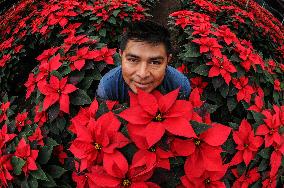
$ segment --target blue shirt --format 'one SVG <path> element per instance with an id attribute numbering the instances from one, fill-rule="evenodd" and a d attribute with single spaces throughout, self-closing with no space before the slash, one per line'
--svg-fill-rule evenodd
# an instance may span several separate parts
<path id="1" fill-rule="evenodd" d="M 96 96 L 103 99 L 108 100 L 116 100 L 120 102 L 121 103 L 128 102 L 129 98 L 128 91 L 131 90 L 124 80 L 122 74 L 121 66 L 117 66 L 119 67 L 114 68 L 104 75 L 100 81 L 98 88 L 96 92 Z M 166 69 L 165 76 L 162 82 L 156 89 L 158 89 L 161 93 L 165 94 L 176 89 L 180 86 L 179 97 L 179 98 L 186 99 L 188 98 L 191 88 L 190 89 L 190 84 L 186 76 L 185 76 L 177 70 L 171 66 L 167 66 Z"/>

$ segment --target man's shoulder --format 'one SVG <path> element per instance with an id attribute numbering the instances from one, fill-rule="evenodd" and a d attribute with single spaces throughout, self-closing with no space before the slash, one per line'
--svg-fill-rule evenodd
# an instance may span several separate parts
<path id="1" fill-rule="evenodd" d="M 101 81 L 105 82 L 109 82 L 116 81 L 119 76 L 120 78 L 121 74 L 121 66 L 117 66 L 119 67 L 116 67 L 112 69 L 108 72 L 102 77 Z"/>
<path id="2" fill-rule="evenodd" d="M 180 87 L 180 95 L 182 95 L 186 97 L 188 97 L 191 89 L 189 81 L 187 77 L 183 74 L 173 67 L 171 66 L 167 66 L 165 78 L 164 83 L 164 87 L 171 91 L 171 90 L 178 89 L 176 88 Z"/>

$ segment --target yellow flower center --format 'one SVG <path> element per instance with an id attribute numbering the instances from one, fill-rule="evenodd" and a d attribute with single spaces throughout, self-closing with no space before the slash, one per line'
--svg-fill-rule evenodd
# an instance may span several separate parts
<path id="1" fill-rule="evenodd" d="M 161 113 L 158 111 L 156 115 L 153 119 L 154 122 L 160 122 L 164 121 L 164 118 L 163 118 Z"/>
<path id="2" fill-rule="evenodd" d="M 101 150 L 102 149 L 102 145 L 101 145 L 97 143 L 94 144 L 96 150 Z"/>
<path id="3" fill-rule="evenodd" d="M 60 95 L 61 91 L 59 88 L 57 91 Z"/>
<path id="4" fill-rule="evenodd" d="M 205 182 L 205 184 L 210 184 L 210 179 L 206 179 Z"/>
<path id="5" fill-rule="evenodd" d="M 155 152 L 156 150 L 157 149 L 153 146 L 154 147 L 150 147 L 149 150 L 151 152 Z"/>
<path id="6" fill-rule="evenodd" d="M 194 140 L 195 145 L 199 146 L 201 143 L 201 141 L 197 139 Z"/>
<path id="7" fill-rule="evenodd" d="M 128 179 L 124 179 L 122 182 L 122 186 L 125 187 L 127 187 L 131 185 L 131 181 Z"/>
<path id="8" fill-rule="evenodd" d="M 248 144 L 244 144 L 244 146 L 246 149 L 249 145 Z"/>

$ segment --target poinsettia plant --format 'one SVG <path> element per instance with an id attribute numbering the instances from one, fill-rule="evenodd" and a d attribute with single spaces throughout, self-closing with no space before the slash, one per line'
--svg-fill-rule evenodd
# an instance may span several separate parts
<path id="1" fill-rule="evenodd" d="M 120 104 L 116 101 L 106 101 L 95 97 L 95 90 L 103 74 L 120 63 L 117 51 L 121 33 L 126 25 L 133 21 L 147 18 L 147 8 L 153 8 L 157 1 L 148 0 L 52 1 L 24 0 L 1 16 L 0 23 L 0 91 L 0 187 L 7 187 L 169 187 L 275 187 L 283 185 L 284 162 L 284 100 L 283 27 L 279 21 L 253 1 L 197 0 L 192 1 L 182 0 L 179 9 L 169 15 L 169 25 L 175 38 L 176 46 L 174 65 L 190 79 L 192 89 L 189 97 L 180 99 L 177 89 L 168 93 L 157 91 L 146 93 L 140 89 L 137 94 L 130 92 L 130 103 Z"/>

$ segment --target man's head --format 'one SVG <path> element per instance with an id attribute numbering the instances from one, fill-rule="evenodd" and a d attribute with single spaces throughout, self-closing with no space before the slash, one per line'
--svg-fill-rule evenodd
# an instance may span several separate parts
<path id="1" fill-rule="evenodd" d="M 153 91 L 156 87 L 160 85 L 164 79 L 166 67 L 169 62 L 171 58 L 171 49 L 170 35 L 167 29 L 160 25 L 148 20 L 146 21 L 135 22 L 127 28 L 126 32 L 123 34 L 120 47 L 120 53 L 122 61 L 122 74 L 125 81 L 134 93 L 137 93 L 137 87 L 147 92 Z"/>

